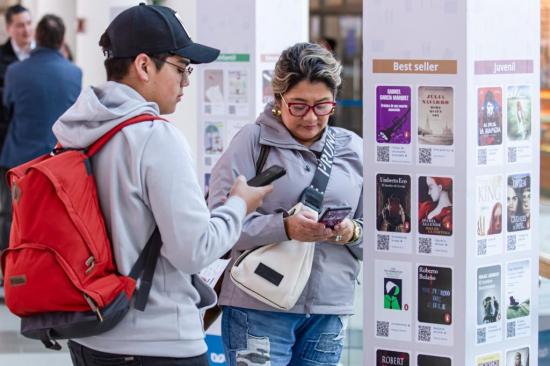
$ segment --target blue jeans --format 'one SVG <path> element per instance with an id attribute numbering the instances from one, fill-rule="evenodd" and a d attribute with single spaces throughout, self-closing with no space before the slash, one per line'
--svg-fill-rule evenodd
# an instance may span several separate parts
<path id="1" fill-rule="evenodd" d="M 349 316 L 327 315 L 310 315 L 263 311 L 227 306 L 223 308 L 222 323 L 222 337 L 227 365 L 232 366 L 242 365 L 253 366 L 276 366 L 297 365 L 305 366 L 338 365 L 343 346 L 345 330 Z"/>
<path id="2" fill-rule="evenodd" d="M 140 356 L 113 354 L 97 351 L 82 345 L 73 341 L 69 341 L 68 344 L 72 361 L 74 366 L 162 366 L 209 366 L 208 358 L 206 353 L 199 356 L 187 358 L 154 357 L 148 356 Z"/>

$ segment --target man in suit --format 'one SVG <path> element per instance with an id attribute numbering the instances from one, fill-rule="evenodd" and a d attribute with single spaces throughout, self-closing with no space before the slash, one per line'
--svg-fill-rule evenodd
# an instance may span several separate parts
<path id="1" fill-rule="evenodd" d="M 54 148 L 56 140 L 51 129 L 54 122 L 76 101 L 81 89 L 82 73 L 80 69 L 65 58 L 60 51 L 63 44 L 65 29 L 63 22 L 60 18 L 54 15 L 45 15 L 38 24 L 36 30 L 36 38 L 37 46 L 32 52 L 28 59 L 11 64 L 8 68 L 5 77 L 5 84 L 3 98 L 4 107 L 10 116 L 9 125 L 4 144 L 0 154 L 0 173 L 4 174 L 9 169 L 49 152 Z M 0 249 L 7 246 L 9 237 L 9 230 L 11 223 L 11 198 L 8 193 L 6 202 L 2 202 L 2 224 L 0 228 Z M 7 185 L 6 179 L 0 179 L 0 184 Z M 6 186 L 1 188 L 9 193 L 9 188 Z"/>
<path id="2" fill-rule="evenodd" d="M 21 61 L 29 57 L 31 51 L 34 47 L 34 31 L 31 16 L 29 10 L 20 5 L 15 5 L 8 8 L 5 14 L 6 30 L 9 38 L 4 44 L 0 46 L 0 102 L 2 99 L 5 74 L 8 66 L 12 63 L 17 61 Z M 6 135 L 9 121 L 2 104 L 0 103 L 0 152 Z"/>

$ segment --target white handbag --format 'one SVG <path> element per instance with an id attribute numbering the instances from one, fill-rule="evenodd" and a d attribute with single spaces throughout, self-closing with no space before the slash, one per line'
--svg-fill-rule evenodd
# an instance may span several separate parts
<path id="1" fill-rule="evenodd" d="M 230 277 L 236 286 L 249 295 L 277 309 L 288 310 L 294 307 L 305 287 L 311 272 L 315 248 L 315 242 L 303 242 L 295 240 L 289 240 L 271 244 L 246 251 L 237 258 L 230 271 Z M 303 210 L 309 210 L 317 215 L 316 211 L 298 202 L 289 212 L 289 215 L 295 214 Z"/>
<path id="2" fill-rule="evenodd" d="M 270 244 L 246 251 L 237 258 L 230 271 L 230 277 L 236 286 L 254 298 L 277 309 L 286 310 L 293 308 L 303 291 L 309 279 L 315 251 L 315 243 L 291 240 Z M 325 143 L 312 183 L 303 192 L 300 202 L 293 207 L 287 214 L 292 215 L 306 209 L 317 215 L 321 209 L 324 193 L 328 184 L 335 150 L 335 130 L 328 128 Z M 265 163 L 266 156 L 262 159 Z"/>

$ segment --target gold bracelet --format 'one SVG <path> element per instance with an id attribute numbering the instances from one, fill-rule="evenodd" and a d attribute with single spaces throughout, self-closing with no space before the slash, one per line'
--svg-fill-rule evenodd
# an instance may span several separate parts
<path id="1" fill-rule="evenodd" d="M 354 220 L 352 220 L 352 222 L 354 226 L 354 230 L 353 235 L 349 242 L 347 243 L 352 243 L 356 241 L 361 237 L 362 231 L 362 227 Z"/>

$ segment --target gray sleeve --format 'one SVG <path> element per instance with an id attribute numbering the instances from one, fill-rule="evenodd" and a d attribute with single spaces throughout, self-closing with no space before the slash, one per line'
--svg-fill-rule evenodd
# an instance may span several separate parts
<path id="1" fill-rule="evenodd" d="M 167 124 L 159 125 L 146 145 L 141 164 L 144 175 L 144 184 L 150 204 L 151 210 L 161 234 L 163 243 L 161 254 L 177 268 L 188 273 L 196 273 L 221 256 L 231 248 L 239 236 L 246 209 L 245 202 L 236 196 L 228 200 L 225 204 L 210 212 L 207 207 L 195 174 L 193 160 L 186 148 L 186 143 L 183 137 L 175 128 Z"/>
<path id="2" fill-rule="evenodd" d="M 354 214 L 353 220 L 361 226 L 361 235 L 356 241 L 346 244 L 356 258 L 363 260 L 363 243 L 365 235 L 364 229 L 363 212 L 363 188 L 362 186 L 360 196 L 357 204 L 357 208 Z M 357 151 L 358 157 L 358 164 L 356 168 L 359 170 L 361 175 L 362 175 L 363 166 L 362 162 L 363 160 L 362 139 L 357 136 L 354 139 L 353 144 L 356 145 L 355 151 Z"/>
<path id="3" fill-rule="evenodd" d="M 346 244 L 356 258 L 363 260 L 363 239 L 365 235 L 364 231 L 363 216 L 363 190 L 362 188 L 357 208 L 353 220 L 354 221 L 361 226 L 361 235 L 356 241 Z"/>

